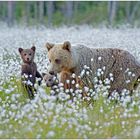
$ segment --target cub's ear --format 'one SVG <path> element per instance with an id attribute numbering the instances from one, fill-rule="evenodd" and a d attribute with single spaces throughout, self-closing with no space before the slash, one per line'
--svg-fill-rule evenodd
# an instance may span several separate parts
<path id="1" fill-rule="evenodd" d="M 69 41 L 65 41 L 63 45 L 63 49 L 68 50 L 70 52 L 71 47 L 71 43 Z"/>
<path id="2" fill-rule="evenodd" d="M 33 46 L 31 48 L 35 53 L 36 48 L 37 47 Z"/>
<path id="3" fill-rule="evenodd" d="M 20 53 L 24 50 L 21 48 L 18 49 L 19 53 Z"/>
<path id="4" fill-rule="evenodd" d="M 54 47 L 54 44 L 50 43 L 47 42 L 45 46 L 48 50 L 48 51 Z"/>

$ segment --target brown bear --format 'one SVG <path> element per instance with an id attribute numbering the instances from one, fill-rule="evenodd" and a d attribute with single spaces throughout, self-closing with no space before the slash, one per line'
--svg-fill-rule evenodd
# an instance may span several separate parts
<path id="1" fill-rule="evenodd" d="M 58 79 L 56 75 L 53 75 L 47 72 L 46 73 L 42 73 L 43 79 L 44 80 L 47 87 L 50 87 L 50 95 L 54 95 L 52 96 L 57 95 L 59 94 L 59 88 L 58 90 L 59 86 L 59 82 Z"/>
<path id="2" fill-rule="evenodd" d="M 56 75 L 53 75 L 47 72 L 46 73 L 42 73 L 43 79 L 44 80 L 47 87 L 51 87 L 51 89 L 54 85 L 58 85 L 58 83 L 59 83 L 57 78 Z"/>
<path id="3" fill-rule="evenodd" d="M 35 90 L 34 85 L 36 81 L 36 77 L 41 79 L 38 82 L 39 86 L 41 84 L 42 78 L 41 74 L 37 71 L 37 66 L 35 62 L 34 61 L 35 50 L 36 50 L 35 46 L 34 46 L 30 49 L 24 49 L 20 48 L 18 49 L 20 54 L 23 61 L 22 67 L 21 69 L 21 73 L 22 79 L 21 77 L 22 83 L 22 85 L 28 93 L 29 98 L 32 99 L 34 96 L 34 91 L 36 91 L 36 88 Z"/>
<path id="4" fill-rule="evenodd" d="M 59 77 L 61 78 L 58 79 L 59 78 L 55 75 L 53 75 L 47 72 L 48 73 L 42 73 L 43 79 L 44 80 L 47 87 L 53 87 L 54 85 L 58 85 L 59 83 L 63 83 L 64 90 L 65 89 L 69 89 L 73 88 L 72 89 L 77 88 L 74 86 L 75 84 L 82 85 L 82 81 L 79 80 L 81 79 L 75 76 L 72 76 L 72 73 L 71 73 L 67 71 L 63 71 Z M 58 80 L 60 79 L 60 81 Z"/>
<path id="5" fill-rule="evenodd" d="M 51 73 L 62 73 L 63 71 L 67 71 L 73 73 L 75 73 L 78 77 L 86 66 L 89 69 L 90 73 L 90 79 L 92 82 L 94 86 L 95 82 L 94 80 L 96 76 L 96 78 L 104 83 L 108 80 L 106 79 L 111 79 L 109 83 L 110 85 L 109 94 L 110 94 L 114 91 L 120 92 L 124 89 L 131 91 L 132 91 L 136 88 L 138 84 L 138 80 L 140 77 L 140 63 L 138 63 L 134 57 L 127 51 L 115 48 L 97 48 L 99 49 L 93 48 L 89 48 L 85 46 L 81 45 L 72 46 L 70 42 L 68 41 L 67 41 L 62 44 L 56 44 L 46 43 L 46 47 L 48 50 L 48 57 L 50 62 L 49 71 Z M 87 87 L 88 85 L 86 78 L 86 77 L 83 78 L 85 85 L 87 82 Z"/>

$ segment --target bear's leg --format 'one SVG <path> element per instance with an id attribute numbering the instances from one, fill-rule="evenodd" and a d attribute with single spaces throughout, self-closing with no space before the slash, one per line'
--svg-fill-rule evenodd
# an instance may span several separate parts
<path id="1" fill-rule="evenodd" d="M 37 71 L 36 73 L 36 77 L 41 79 L 38 81 L 38 85 L 41 85 L 41 83 L 43 79 L 40 73 Z"/>
<path id="2" fill-rule="evenodd" d="M 35 98 L 34 97 L 34 92 L 36 89 L 32 86 L 26 85 L 25 87 L 28 94 L 28 97 L 31 99 Z"/>
<path id="3" fill-rule="evenodd" d="M 82 97 L 87 97 L 87 93 L 84 91 L 84 87 L 85 85 L 81 79 L 80 77 L 79 79 L 79 77 L 75 75 L 75 77 L 72 77 L 72 73 L 64 71 L 62 72 L 61 73 L 60 80 L 64 85 L 64 90 L 69 89 L 73 89 L 73 92 L 76 92 L 74 91 L 78 88 L 76 88 L 76 84 L 78 84 L 80 89 L 82 89 Z M 73 96 L 71 92 L 70 95 L 71 99 L 73 99 Z M 67 81 L 68 79 L 68 83 Z"/>
<path id="4" fill-rule="evenodd" d="M 62 83 L 63 83 L 65 91 L 67 89 L 69 89 L 71 88 L 71 74 L 67 72 L 61 72 L 60 81 Z"/>

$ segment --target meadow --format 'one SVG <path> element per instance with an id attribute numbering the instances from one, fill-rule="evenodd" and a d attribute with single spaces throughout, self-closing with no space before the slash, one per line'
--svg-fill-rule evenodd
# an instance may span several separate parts
<path id="1" fill-rule="evenodd" d="M 111 98 L 106 97 L 108 93 L 105 86 L 99 86 L 96 91 L 87 87 L 87 93 L 91 95 L 86 101 L 80 98 L 81 89 L 77 89 L 73 101 L 69 100 L 69 95 L 63 92 L 63 88 L 61 84 L 57 88 L 58 96 L 50 96 L 50 88 L 47 88 L 43 82 L 41 86 L 36 85 L 37 91 L 38 93 L 34 99 L 35 100 L 29 100 L 27 96 L 22 93 L 20 79 L 21 66 L 22 62 L 18 50 L 19 47 L 26 48 L 31 48 L 33 44 L 36 46 L 36 50 L 35 61 L 38 67 L 38 71 L 41 73 L 46 71 L 49 63 L 47 56 L 47 51 L 44 46 L 46 42 L 61 43 L 67 40 L 74 44 L 83 44 L 89 47 L 100 48 L 119 48 L 127 50 L 133 54 L 139 62 L 140 60 L 140 29 L 127 27 L 123 26 L 117 29 L 113 28 L 108 29 L 104 27 L 100 28 L 94 28 L 88 25 L 67 27 L 65 26 L 57 28 L 47 28 L 43 26 L 37 27 L 21 27 L 17 26 L 10 28 L 4 25 L 0 25 L 0 98 L 0 138 L 77 138 L 114 138 L 140 138 L 140 88 L 137 89 L 131 97 L 126 91 L 123 92 L 121 98 L 116 94 Z"/>

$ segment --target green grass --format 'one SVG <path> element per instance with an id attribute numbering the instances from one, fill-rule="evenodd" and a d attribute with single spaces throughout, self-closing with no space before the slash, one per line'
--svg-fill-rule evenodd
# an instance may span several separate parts
<path id="1" fill-rule="evenodd" d="M 115 103 L 114 101 L 108 102 L 107 98 L 102 96 L 102 93 L 99 93 L 98 98 L 89 104 L 87 102 L 77 98 L 77 100 L 71 103 L 68 103 L 69 101 L 52 100 L 49 96 L 46 98 L 40 94 L 40 90 L 38 89 L 40 95 L 38 96 L 36 101 L 32 100 L 31 102 L 21 91 L 20 80 L 13 76 L 10 81 L 4 83 L 1 87 L 3 86 L 3 90 L 0 91 L 0 99 L 1 97 L 0 108 L 1 115 L 0 120 L 0 138 L 140 138 L 140 135 L 135 135 L 134 130 L 140 125 L 136 122 L 140 122 L 140 115 L 139 102 L 138 98 L 134 97 L 136 105 L 132 106 L 132 103 L 125 107 L 120 103 Z M 42 85 L 41 89 L 46 95 L 49 95 L 50 90 L 50 89 L 43 86 Z M 5 89 L 10 89 L 11 87 L 15 87 L 14 90 L 9 93 L 5 93 Z M 15 99 L 12 98 L 15 96 Z M 19 97 L 16 95 L 20 95 Z"/>

